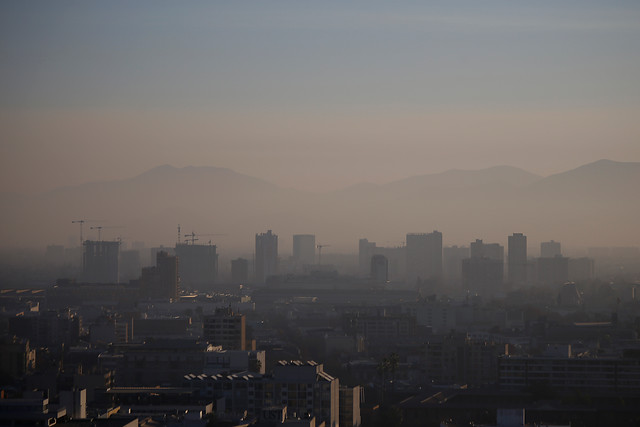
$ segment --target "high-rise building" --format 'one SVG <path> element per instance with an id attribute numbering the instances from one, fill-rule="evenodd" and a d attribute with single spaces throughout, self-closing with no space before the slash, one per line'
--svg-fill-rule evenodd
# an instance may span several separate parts
<path id="1" fill-rule="evenodd" d="M 545 258 L 552 258 L 556 256 L 562 256 L 561 249 L 561 243 L 552 240 L 548 242 L 541 242 L 541 252 L 540 257 Z"/>
<path id="2" fill-rule="evenodd" d="M 371 258 L 374 254 L 376 246 L 376 242 L 370 242 L 365 238 L 359 240 L 359 272 L 360 276 L 366 277 L 370 272 Z"/>
<path id="3" fill-rule="evenodd" d="M 278 236 L 274 234 L 269 229 L 266 233 L 256 234 L 255 241 L 255 281 L 260 284 L 264 284 L 269 276 L 277 275 L 278 265 Z"/>
<path id="4" fill-rule="evenodd" d="M 504 247 L 496 243 L 485 243 L 480 239 L 476 239 L 475 242 L 470 242 L 470 258 L 481 258 L 483 257 L 495 260 L 504 261 Z"/>
<path id="5" fill-rule="evenodd" d="M 92 241 L 86 240 L 83 245 L 84 250 L 83 255 L 83 280 L 88 283 L 117 283 L 119 278 L 119 252 L 120 242 L 116 241 Z"/>
<path id="6" fill-rule="evenodd" d="M 371 278 L 377 283 L 384 283 L 388 281 L 388 259 L 383 255 L 378 254 L 371 257 L 371 267 L 370 274 Z"/>
<path id="7" fill-rule="evenodd" d="M 141 266 L 140 257 L 140 252 L 137 250 L 124 250 L 120 251 L 119 270 L 119 277 L 121 282 L 127 282 L 130 280 L 139 278 Z"/>
<path id="8" fill-rule="evenodd" d="M 449 281 L 456 282 L 460 281 L 462 274 L 462 260 L 470 257 L 470 248 L 466 246 L 459 247 L 454 245 L 454 246 L 443 248 L 443 274 L 445 279 Z"/>
<path id="9" fill-rule="evenodd" d="M 234 350 L 246 350 L 246 322 L 244 314 L 236 313 L 230 308 L 217 308 L 215 314 L 203 316 L 203 338 L 213 345 L 221 345 L 223 349 Z"/>
<path id="10" fill-rule="evenodd" d="M 527 237 L 521 233 L 515 233 L 508 237 L 508 280 L 513 284 L 523 286 L 527 280 Z"/>
<path id="11" fill-rule="evenodd" d="M 163 250 L 156 253 L 156 266 L 152 267 L 146 267 L 142 269 L 141 286 L 142 293 L 146 296 L 160 298 L 167 298 L 176 299 L 178 296 L 178 260 L 176 256 L 172 256 Z"/>
<path id="12" fill-rule="evenodd" d="M 311 265 L 315 264 L 315 251 L 316 247 L 315 240 L 315 235 L 309 234 L 297 234 L 293 236 L 293 258 L 295 263 L 299 265 Z"/>
<path id="13" fill-rule="evenodd" d="M 232 283 L 237 284 L 244 284 L 248 282 L 248 278 L 249 266 L 248 260 L 243 258 L 238 258 L 231 261 L 231 279 Z"/>
<path id="14" fill-rule="evenodd" d="M 407 277 L 407 283 L 414 283 L 419 278 L 423 280 L 430 279 L 438 279 L 442 278 L 442 232 L 434 231 L 431 233 L 410 233 L 406 235 Z"/>
<path id="15" fill-rule="evenodd" d="M 470 243 L 470 258 L 462 259 L 462 282 L 464 288 L 474 292 L 483 293 L 492 293 L 502 288 L 504 264 L 504 247 L 497 243 L 485 244 L 481 239 L 477 239 Z"/>
<path id="16" fill-rule="evenodd" d="M 215 282 L 217 276 L 218 266 L 218 256 L 216 246 L 211 244 L 203 245 L 183 243 L 176 245 L 175 250 L 179 260 L 180 268 L 179 274 L 180 274 L 181 285 L 188 288 L 203 289 L 210 288 Z"/>

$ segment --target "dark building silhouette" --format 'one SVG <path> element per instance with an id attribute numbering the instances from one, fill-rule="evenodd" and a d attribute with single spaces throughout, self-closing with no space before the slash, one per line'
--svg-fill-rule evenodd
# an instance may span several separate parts
<path id="1" fill-rule="evenodd" d="M 371 256 L 371 266 L 370 275 L 373 280 L 378 283 L 383 283 L 388 281 L 388 259 L 383 255 L 378 255 Z"/>
<path id="2" fill-rule="evenodd" d="M 316 247 L 315 240 L 315 235 L 309 234 L 298 234 L 293 236 L 293 258 L 295 263 L 299 265 L 310 265 L 315 264 L 315 251 Z"/>
<path id="3" fill-rule="evenodd" d="M 126 282 L 130 280 L 138 278 L 140 273 L 141 268 L 140 253 L 138 250 L 124 250 L 120 251 L 119 270 L 119 278 L 121 282 Z"/>
<path id="4" fill-rule="evenodd" d="M 248 282 L 249 276 L 249 264 L 247 259 L 242 258 L 238 258 L 231 261 L 231 279 L 232 283 L 237 284 L 243 284 Z"/>
<path id="5" fill-rule="evenodd" d="M 156 267 L 146 267 L 142 269 L 141 286 L 142 293 L 146 296 L 151 297 L 176 299 L 178 296 L 178 260 L 176 256 L 170 256 L 167 252 L 161 251 L 156 254 Z"/>
<path id="6" fill-rule="evenodd" d="M 369 277 L 371 273 L 371 260 L 374 255 L 381 255 L 387 258 L 388 266 L 388 280 L 395 281 L 404 280 L 406 276 L 406 263 L 407 259 L 405 246 L 387 247 L 378 247 L 375 242 L 369 242 L 368 239 L 359 239 L 359 275 L 363 277 Z"/>
<path id="7" fill-rule="evenodd" d="M 104 241 L 94 241 L 86 240 L 83 244 L 83 280 L 88 283 L 117 283 L 119 278 L 119 252 L 120 242 Z"/>
<path id="8" fill-rule="evenodd" d="M 175 250 L 179 260 L 180 265 L 180 269 L 179 273 L 182 286 L 188 288 L 202 289 L 211 288 L 216 280 L 218 268 L 218 255 L 216 252 L 216 246 L 211 244 L 203 245 L 183 243 L 185 244 L 177 244 Z"/>
<path id="9" fill-rule="evenodd" d="M 236 313 L 230 308 L 217 308 L 215 314 L 203 316 L 203 338 L 213 345 L 220 345 L 226 350 L 246 350 L 246 322 L 244 314 Z"/>
<path id="10" fill-rule="evenodd" d="M 419 278 L 423 280 L 430 279 L 438 279 L 442 278 L 442 232 L 434 231 L 431 233 L 410 233 L 406 235 L 407 276 L 407 283 L 413 283 Z"/>
<path id="11" fill-rule="evenodd" d="M 269 276 L 277 275 L 278 265 L 278 236 L 274 234 L 269 229 L 266 233 L 256 234 L 255 243 L 255 281 L 260 284 L 264 284 Z"/>
<path id="12" fill-rule="evenodd" d="M 471 242 L 470 247 L 470 254 L 471 258 L 480 258 L 484 257 L 495 260 L 504 261 L 504 247 L 496 243 L 485 243 L 480 239 L 476 239 L 475 242 Z"/>
<path id="13" fill-rule="evenodd" d="M 476 241 L 470 244 L 470 251 L 471 257 L 462 261 L 462 279 L 464 288 L 474 292 L 483 293 L 493 292 L 501 288 L 504 275 L 504 247 L 496 243 L 486 244 L 480 239 L 476 239 Z"/>
<path id="14" fill-rule="evenodd" d="M 538 258 L 537 262 L 538 266 L 538 282 L 545 284 L 562 284 L 568 281 L 569 277 L 569 258 L 559 256 L 551 258 Z"/>
<path id="15" fill-rule="evenodd" d="M 508 237 L 508 279 L 510 283 L 521 286 L 525 284 L 527 280 L 527 237 L 521 233 L 515 233 Z"/>
<path id="16" fill-rule="evenodd" d="M 376 242 L 370 242 L 365 238 L 359 240 L 359 274 L 365 278 L 370 272 L 371 258 L 374 254 L 376 246 Z"/>
<path id="17" fill-rule="evenodd" d="M 465 246 L 459 247 L 454 245 L 454 246 L 443 248 L 443 274 L 445 279 L 452 282 L 460 282 L 462 275 L 462 260 L 470 257 L 470 248 Z"/>
<path id="18" fill-rule="evenodd" d="M 541 242 L 540 249 L 540 253 L 541 251 L 540 257 L 545 258 L 552 258 L 556 256 L 562 256 L 561 249 L 561 243 L 553 240 L 547 242 Z"/>

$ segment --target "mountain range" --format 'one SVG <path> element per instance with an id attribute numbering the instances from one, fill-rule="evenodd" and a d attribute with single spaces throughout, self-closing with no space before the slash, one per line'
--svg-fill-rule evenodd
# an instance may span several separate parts
<path id="1" fill-rule="evenodd" d="M 429 232 L 436 229 L 443 233 L 445 244 L 465 244 L 477 238 L 504 243 L 508 234 L 521 231 L 529 236 L 530 243 L 553 239 L 575 246 L 627 246 L 640 244 L 640 163 L 602 160 L 545 178 L 511 166 L 499 166 L 478 170 L 451 170 L 441 173 L 415 176 L 381 185 L 361 184 L 328 193 L 314 193 L 280 187 L 264 180 L 218 167 L 184 167 L 160 166 L 128 179 L 60 188 L 37 195 L 1 195 L 3 227 L 0 236 L 3 246 L 42 246 L 53 243 L 70 245 L 79 243 L 79 226 L 71 220 L 86 219 L 84 238 L 97 239 L 97 231 L 89 226 L 103 226 L 101 238 L 171 245 L 177 240 L 177 225 L 182 224 L 183 233 L 219 234 L 211 238 L 222 250 L 251 252 L 255 234 L 270 229 L 279 235 L 285 251 L 289 247 L 292 233 L 316 233 L 318 243 L 333 246 L 335 251 L 356 252 L 359 238 L 367 237 L 381 245 L 401 245 L 407 232 Z"/>

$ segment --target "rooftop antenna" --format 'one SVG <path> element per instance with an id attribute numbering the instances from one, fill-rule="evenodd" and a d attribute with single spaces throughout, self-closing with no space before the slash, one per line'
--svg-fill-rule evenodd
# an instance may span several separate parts
<path id="1" fill-rule="evenodd" d="M 177 229 L 178 234 L 177 237 L 177 243 L 180 244 L 181 242 L 181 228 L 180 224 L 178 224 Z"/>

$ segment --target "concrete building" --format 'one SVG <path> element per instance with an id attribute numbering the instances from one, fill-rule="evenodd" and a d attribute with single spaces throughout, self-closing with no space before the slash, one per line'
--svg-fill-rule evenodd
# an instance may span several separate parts
<path id="1" fill-rule="evenodd" d="M 480 339 L 474 339 L 464 334 L 450 334 L 444 335 L 435 335 L 430 337 L 426 345 L 426 353 L 425 364 L 427 368 L 427 378 L 434 383 L 442 385 L 451 384 L 467 384 L 477 386 L 495 383 L 497 379 L 497 360 L 499 355 L 504 354 L 505 345 L 490 340 Z"/>
<path id="2" fill-rule="evenodd" d="M 258 416 L 266 409 L 286 406 L 288 416 L 295 419 L 306 416 L 315 417 L 318 424 L 323 423 L 328 427 L 338 427 L 340 422 L 339 417 L 339 380 L 324 371 L 323 365 L 312 361 L 305 362 L 297 361 L 281 361 L 274 367 L 272 375 L 245 375 L 239 374 L 225 375 L 185 375 L 183 386 L 195 390 L 201 397 L 218 402 L 217 413 L 242 414 L 246 411 L 249 415 Z"/>
<path id="3" fill-rule="evenodd" d="M 200 245 L 192 243 L 183 243 L 176 245 L 175 251 L 178 258 L 180 267 L 179 271 L 181 286 L 198 290 L 211 289 L 217 278 L 218 266 L 218 257 L 216 245 Z"/>
<path id="4" fill-rule="evenodd" d="M 442 279 L 442 232 L 434 231 L 431 233 L 410 233 L 406 235 L 407 277 L 407 281 L 410 285 L 418 280 Z"/>
<path id="5" fill-rule="evenodd" d="M 83 244 L 83 280 L 88 283 L 118 283 L 119 277 L 119 252 L 120 242 L 102 241 L 94 241 L 86 240 Z"/>
<path id="6" fill-rule="evenodd" d="M 14 380 L 34 371 L 36 364 L 36 350 L 30 347 L 28 339 L 21 339 L 4 337 L 0 344 L 0 377 L 5 379 L 9 378 Z"/>
<path id="7" fill-rule="evenodd" d="M 60 391 L 59 399 L 60 401 L 60 405 L 65 407 L 67 416 L 72 419 L 85 419 L 87 416 L 87 389 L 77 389 L 75 390 L 70 390 Z"/>
<path id="8" fill-rule="evenodd" d="M 238 258 L 231 261 L 231 282 L 234 284 L 246 284 L 249 279 L 249 263 L 247 259 L 242 258 Z"/>
<path id="9" fill-rule="evenodd" d="M 119 271 L 119 282 L 126 282 L 139 278 L 140 272 L 142 265 L 140 259 L 140 252 L 137 250 L 120 250 Z"/>
<path id="10" fill-rule="evenodd" d="M 185 374 L 194 371 L 202 372 L 205 365 L 207 352 L 215 351 L 216 347 L 206 343 L 183 339 L 177 340 L 157 340 L 139 344 L 115 344 L 111 346 L 110 352 L 101 354 L 99 358 L 102 368 L 113 368 L 116 373 L 115 383 L 121 386 L 133 387 L 167 385 L 179 385 Z"/>
<path id="11" fill-rule="evenodd" d="M 475 242 L 471 242 L 470 247 L 470 258 L 487 258 L 495 260 L 504 261 L 504 247 L 496 243 L 485 243 L 480 239 L 476 239 Z"/>
<path id="12" fill-rule="evenodd" d="M 370 272 L 371 261 L 371 257 L 375 254 L 376 242 L 370 242 L 365 238 L 359 240 L 359 273 L 361 277 L 367 277 Z"/>
<path id="13" fill-rule="evenodd" d="M 470 258 L 462 260 L 462 282 L 463 288 L 473 292 L 482 294 L 495 292 L 502 289 L 504 274 L 504 247 L 496 243 L 488 244 L 484 243 L 480 238 L 470 244 Z"/>
<path id="14" fill-rule="evenodd" d="M 541 242 L 540 249 L 540 257 L 545 258 L 552 258 L 556 256 L 562 256 L 561 249 L 561 243 L 552 240 L 547 242 Z"/>
<path id="15" fill-rule="evenodd" d="M 443 248 L 443 276 L 447 281 L 455 283 L 460 282 L 462 277 L 462 260 L 470 257 L 470 248 L 465 246 L 459 247 L 454 245 L 454 246 Z"/>
<path id="16" fill-rule="evenodd" d="M 554 354 L 534 357 L 518 356 L 505 356 L 499 358 L 499 386 L 506 390 L 521 390 L 536 384 L 542 383 L 556 390 L 605 390 L 613 392 L 633 392 L 640 389 L 640 359 L 636 357 L 573 357 L 566 353 L 562 356 Z"/>
<path id="17" fill-rule="evenodd" d="M 417 332 L 417 326 L 416 317 L 411 314 L 401 313 L 395 314 L 383 312 L 372 314 L 367 313 L 353 312 L 344 315 L 344 328 L 350 335 L 359 335 L 365 338 L 367 344 L 386 344 L 400 340 L 407 339 L 415 339 Z"/>
<path id="18" fill-rule="evenodd" d="M 147 297 L 158 298 L 164 298 L 177 299 L 178 295 L 178 260 L 176 256 L 170 256 L 167 252 L 159 251 L 156 255 L 156 267 L 143 267 L 140 283 L 141 293 Z"/>
<path id="19" fill-rule="evenodd" d="M 266 370 L 266 359 L 264 350 L 259 351 L 225 350 L 221 348 L 207 353 L 205 357 L 205 364 L 203 373 L 207 375 L 212 375 L 245 372 L 253 372 L 259 374 L 265 374 Z"/>
<path id="20" fill-rule="evenodd" d="M 339 423 L 340 427 L 360 427 L 362 424 L 360 413 L 360 405 L 364 391 L 362 386 L 349 387 L 347 386 L 341 386 L 339 389 Z"/>
<path id="21" fill-rule="evenodd" d="M 278 271 L 278 236 L 274 234 L 269 229 L 266 233 L 256 234 L 255 241 L 255 282 L 259 284 L 265 284 L 268 277 L 277 275 Z"/>
<path id="22" fill-rule="evenodd" d="M 301 266 L 316 264 L 315 255 L 316 244 L 315 241 L 315 235 L 309 234 L 297 234 L 293 236 L 293 259 L 295 264 Z"/>
<path id="23" fill-rule="evenodd" d="M 370 276 L 373 281 L 377 283 L 384 283 L 388 281 L 389 274 L 388 273 L 388 262 L 387 258 L 383 255 L 375 255 L 371 257 L 371 263 Z"/>
<path id="24" fill-rule="evenodd" d="M 521 233 L 515 233 L 508 237 L 508 279 L 510 283 L 516 286 L 523 286 L 527 280 L 527 237 Z"/>
<path id="25" fill-rule="evenodd" d="M 246 350 L 246 320 L 244 314 L 236 313 L 230 308 L 222 308 L 216 310 L 215 314 L 203 316 L 203 338 L 213 345 L 217 345 L 229 350 Z"/>

